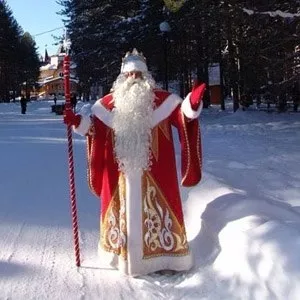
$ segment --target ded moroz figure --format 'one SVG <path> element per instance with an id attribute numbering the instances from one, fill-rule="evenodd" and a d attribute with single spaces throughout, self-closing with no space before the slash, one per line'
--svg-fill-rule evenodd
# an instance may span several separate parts
<path id="1" fill-rule="evenodd" d="M 135 49 L 127 53 L 123 60 L 120 73 L 113 85 L 111 93 L 96 101 L 89 114 L 75 114 L 70 110 L 64 112 L 64 122 L 69 125 L 73 125 L 74 131 L 87 137 L 88 151 L 88 175 L 89 185 L 94 194 L 101 199 L 101 212 L 99 249 L 100 257 L 125 274 L 136 276 L 164 270 L 183 271 L 189 270 L 193 265 L 193 259 L 187 240 L 177 175 L 172 127 L 176 128 L 179 134 L 181 146 L 181 185 L 186 186 L 194 186 L 201 180 L 201 142 L 198 118 L 202 108 L 202 99 L 205 89 L 205 84 L 196 85 L 183 101 L 179 96 L 157 88 L 147 66 L 145 57 Z"/>

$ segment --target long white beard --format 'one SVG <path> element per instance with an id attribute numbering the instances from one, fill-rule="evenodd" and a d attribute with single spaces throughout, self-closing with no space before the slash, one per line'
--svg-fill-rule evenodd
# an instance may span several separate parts
<path id="1" fill-rule="evenodd" d="M 153 116 L 154 103 L 153 80 L 152 78 L 146 79 L 140 79 L 126 78 L 122 75 L 120 75 L 115 83 L 113 96 L 115 105 L 112 125 L 115 135 L 115 147 L 114 149 L 119 168 L 119 170 L 125 173 L 148 169 L 151 160 L 150 155 L 150 148 L 152 139 L 151 134 L 151 123 Z"/>

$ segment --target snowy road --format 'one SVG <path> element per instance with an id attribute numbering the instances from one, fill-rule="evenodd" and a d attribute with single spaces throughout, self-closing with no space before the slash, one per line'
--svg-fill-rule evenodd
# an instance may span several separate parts
<path id="1" fill-rule="evenodd" d="M 189 238 L 196 257 L 196 267 L 189 272 L 170 276 L 152 275 L 139 278 L 126 277 L 100 263 L 97 254 L 97 246 L 99 230 L 99 204 L 88 189 L 86 178 L 85 144 L 83 138 L 74 135 L 74 150 L 82 261 L 82 268 L 75 267 L 69 202 L 67 161 L 65 129 L 60 117 L 50 113 L 50 102 L 38 103 L 29 103 L 27 115 L 21 115 L 17 104 L 0 104 L 0 263 L 0 299 L 52 299 L 195 299 L 286 299 L 296 300 L 300 292 L 298 285 L 300 274 L 299 254 L 300 250 L 300 174 L 300 114 L 267 114 L 263 112 L 239 112 L 235 115 L 205 111 L 202 117 L 204 152 L 204 180 L 195 188 L 182 190 Z"/>

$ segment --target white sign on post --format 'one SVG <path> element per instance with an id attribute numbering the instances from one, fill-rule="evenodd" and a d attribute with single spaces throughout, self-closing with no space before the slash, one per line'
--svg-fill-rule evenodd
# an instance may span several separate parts
<path id="1" fill-rule="evenodd" d="M 220 85 L 220 64 L 218 63 L 213 63 L 208 66 L 209 81 L 209 85 L 211 86 L 216 85 Z"/>

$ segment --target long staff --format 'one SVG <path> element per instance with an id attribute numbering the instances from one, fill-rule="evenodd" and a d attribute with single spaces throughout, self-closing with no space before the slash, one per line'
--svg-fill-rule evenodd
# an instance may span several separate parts
<path id="1" fill-rule="evenodd" d="M 76 195 L 75 183 L 74 168 L 73 149 L 72 134 L 72 130 L 71 125 L 67 125 L 68 154 L 69 170 L 69 175 L 70 197 L 71 206 L 72 224 L 73 232 L 74 246 L 76 262 L 76 266 L 79 267 L 80 265 L 80 249 L 79 245 L 78 222 L 77 214 Z M 71 100 L 70 95 L 70 54 L 69 56 L 70 48 L 70 42 L 66 37 L 64 45 L 65 49 L 65 54 L 63 63 L 64 81 L 65 106 L 65 110 L 72 110 Z"/>

